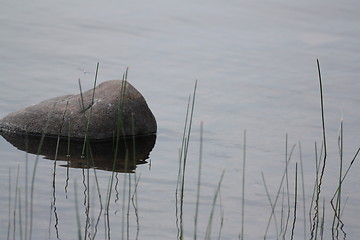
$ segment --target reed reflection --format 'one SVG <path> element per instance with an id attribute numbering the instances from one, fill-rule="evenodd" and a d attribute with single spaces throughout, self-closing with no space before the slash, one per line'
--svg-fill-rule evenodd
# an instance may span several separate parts
<path id="1" fill-rule="evenodd" d="M 137 164 L 142 164 L 146 163 L 150 153 L 154 146 L 156 141 L 156 135 L 122 139 L 119 141 L 112 140 L 99 142 L 90 141 L 84 144 L 84 140 L 64 139 L 53 137 L 47 137 L 24 135 L 12 134 L 0 132 L 0 134 L 10 143 L 18 149 L 33 154 L 44 156 L 44 159 L 54 160 L 51 181 L 51 199 L 50 206 L 51 212 L 49 222 L 49 234 L 52 233 L 56 239 L 61 239 L 64 234 L 62 230 L 68 222 L 61 209 L 58 205 L 62 206 L 66 200 L 72 201 L 79 195 L 80 202 L 75 201 L 80 219 L 83 219 L 84 225 L 83 233 L 85 238 L 94 239 L 97 234 L 99 229 L 105 230 L 106 239 L 110 239 L 111 233 L 110 229 L 112 224 L 119 224 L 119 220 L 111 224 L 110 217 L 121 213 L 122 234 L 130 236 L 130 225 L 135 226 L 134 228 L 137 240 L 139 233 L 140 225 L 137 211 L 138 207 L 137 200 L 137 187 L 140 177 L 135 172 Z M 57 169 L 58 166 L 66 167 L 66 174 L 64 186 L 65 198 L 58 198 Z M 81 188 L 77 191 L 76 184 L 76 179 L 72 178 L 74 180 L 75 190 L 71 192 L 72 186 L 69 171 L 70 168 L 80 168 L 81 174 Z M 110 177 L 109 185 L 105 188 L 99 184 L 97 176 L 97 170 L 104 170 L 110 173 L 105 175 Z M 131 223 L 129 215 L 131 205 L 134 209 L 135 215 L 135 224 Z M 60 164 L 56 161 L 65 161 Z"/>

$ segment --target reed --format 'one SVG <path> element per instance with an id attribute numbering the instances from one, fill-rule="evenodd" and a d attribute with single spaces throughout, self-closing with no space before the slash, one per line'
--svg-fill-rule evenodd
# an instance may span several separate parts
<path id="1" fill-rule="evenodd" d="M 198 239 L 197 238 L 197 231 L 198 215 L 200 198 L 200 194 L 201 178 L 202 160 L 203 142 L 203 122 L 201 122 L 200 129 L 200 140 L 199 159 L 198 176 L 197 189 L 196 200 L 196 204 L 194 220 L 194 240 Z"/>
<path id="2" fill-rule="evenodd" d="M 136 222 L 136 235 L 135 239 L 137 240 L 139 238 L 140 226 L 139 214 L 138 207 L 137 189 L 140 179 L 141 174 L 137 179 L 136 176 L 137 175 L 134 175 L 135 179 L 135 185 L 133 194 L 131 199 L 132 201 L 133 207 L 135 212 Z"/>
<path id="3" fill-rule="evenodd" d="M 290 219 L 290 213 L 291 211 L 290 206 L 291 208 L 290 201 L 290 196 L 289 183 L 288 170 L 289 162 L 296 145 L 294 144 L 288 156 L 288 136 L 286 133 L 286 138 L 285 163 L 285 168 L 286 190 L 287 202 L 286 221 L 284 221 L 284 225 L 285 224 L 283 233 L 281 232 L 283 235 L 284 236 L 285 236 L 287 232 L 288 226 Z M 288 159 L 289 157 L 289 161 Z"/>
<path id="4" fill-rule="evenodd" d="M 304 174 L 303 165 L 302 152 L 300 140 L 298 144 L 299 148 L 299 153 L 300 165 L 300 169 L 302 185 L 302 194 L 303 212 L 303 231 L 304 239 L 307 239 L 306 234 L 307 236 L 306 211 L 306 207 L 305 190 L 305 183 Z"/>
<path id="5" fill-rule="evenodd" d="M 118 112 L 117 127 L 115 144 L 115 148 L 113 161 L 112 172 L 110 179 L 109 177 L 108 188 L 106 198 L 105 209 L 106 221 L 105 225 L 109 226 L 108 227 L 107 236 L 110 240 L 110 227 L 109 229 L 110 221 L 109 214 L 110 200 L 111 198 L 114 179 L 115 173 L 115 168 L 117 160 L 118 155 L 120 150 L 119 149 L 121 133 L 122 123 L 122 114 L 124 106 L 124 96 L 126 88 L 127 80 L 128 69 L 126 69 L 126 71 L 123 75 L 120 91 L 120 95 Z M 127 152 L 125 161 L 126 165 L 125 168 L 127 167 L 128 159 L 128 154 Z M 122 234 L 124 234 L 124 225 L 122 225 Z M 124 211 L 123 209 L 123 213 L 124 215 Z"/>
<path id="6" fill-rule="evenodd" d="M 245 184 L 246 176 L 245 178 L 246 168 L 246 130 L 244 130 L 244 135 L 243 142 L 244 140 L 243 147 L 243 163 L 242 182 L 242 196 L 241 207 L 241 228 L 240 239 L 243 240 L 244 238 L 244 232 L 245 214 Z"/>
<path id="7" fill-rule="evenodd" d="M 332 233 L 333 235 L 338 237 L 339 232 L 338 234 L 337 228 L 338 229 L 341 223 L 342 226 L 343 224 L 340 218 L 341 214 L 341 203 L 342 195 L 341 197 L 342 189 L 342 184 L 343 164 L 343 119 L 341 119 L 340 126 L 340 133 L 338 138 L 338 142 L 339 154 L 340 161 L 338 185 L 336 197 L 336 200 L 335 207 L 333 203 L 335 196 L 331 199 L 331 205 L 334 211 L 334 214 L 332 224 Z"/>
<path id="8" fill-rule="evenodd" d="M 298 179 L 297 174 L 298 176 L 298 169 L 297 164 L 296 162 L 295 175 L 295 185 L 294 189 L 295 187 L 294 193 L 295 191 L 294 196 L 295 194 L 294 201 L 294 212 L 292 228 L 291 235 L 291 239 L 294 239 L 294 233 L 295 227 L 297 216 L 297 203 L 298 189 L 297 191 L 298 187 Z"/>
<path id="9" fill-rule="evenodd" d="M 318 226 L 319 220 L 319 203 L 323 178 L 325 171 L 326 164 L 327 158 L 327 143 L 326 138 L 325 117 L 324 110 L 323 91 L 321 74 L 319 61 L 317 58 L 317 65 L 319 81 L 320 96 L 321 118 L 322 125 L 323 143 L 324 155 L 322 159 L 322 165 L 319 177 L 317 181 L 316 188 L 315 201 L 314 210 L 313 223 L 311 231 L 311 239 L 317 239 Z"/>
<path id="10" fill-rule="evenodd" d="M 225 168 L 222 172 L 221 176 L 214 194 L 211 211 L 210 210 L 210 215 L 208 221 L 208 225 L 207 223 L 205 238 L 206 240 L 211 239 L 212 225 L 214 213 L 215 208 L 218 196 L 220 195 L 221 186 L 223 178 L 225 173 Z"/>
<path id="11" fill-rule="evenodd" d="M 195 104 L 195 100 L 197 84 L 197 81 L 195 81 L 194 91 L 192 97 L 192 99 L 190 95 L 187 108 L 184 128 L 183 133 L 181 148 L 179 151 L 179 167 L 177 181 L 176 192 L 175 190 L 176 198 L 176 212 L 177 216 L 176 217 L 177 221 L 178 233 L 178 239 L 183 239 L 184 230 L 183 227 L 183 209 L 184 197 L 185 181 L 186 163 L 189 145 L 191 133 L 192 122 Z M 190 103 L 191 98 L 192 100 Z"/>
<path id="12" fill-rule="evenodd" d="M 11 223 L 11 196 L 12 192 L 11 185 L 11 169 L 9 169 L 9 175 L 8 192 L 8 218 L 7 235 L 7 239 L 10 239 Z"/>
<path id="13" fill-rule="evenodd" d="M 221 238 L 221 236 L 224 224 L 224 210 L 222 202 L 221 191 L 219 191 L 219 207 L 220 221 L 218 235 L 217 239 L 220 240 Z M 225 169 L 224 170 L 225 172 Z"/>

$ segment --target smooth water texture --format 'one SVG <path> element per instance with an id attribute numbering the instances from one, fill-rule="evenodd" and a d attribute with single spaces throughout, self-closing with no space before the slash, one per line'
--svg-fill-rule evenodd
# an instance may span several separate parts
<path id="1" fill-rule="evenodd" d="M 84 90 L 92 87 L 96 63 L 100 62 L 99 83 L 112 79 L 120 79 L 129 66 L 128 80 L 144 95 L 158 122 L 157 140 L 147 164 L 138 165 L 135 174 L 113 173 L 108 171 L 65 167 L 66 161 L 55 162 L 17 149 L 0 137 L 1 180 L 0 207 L 0 236 L 28 237 L 32 228 L 32 239 L 76 239 L 79 232 L 89 238 L 95 234 L 97 239 L 174 239 L 178 237 L 176 191 L 179 161 L 179 155 L 188 99 L 198 79 L 192 131 L 186 169 L 183 216 L 185 239 L 193 239 L 200 146 L 200 121 L 204 122 L 200 200 L 197 232 L 199 238 L 204 238 L 211 214 L 215 192 L 223 170 L 224 176 L 214 210 L 211 234 L 212 238 L 237 239 L 241 233 L 244 133 L 246 129 L 246 149 L 244 235 L 245 239 L 259 239 L 264 237 L 271 212 L 271 208 L 262 179 L 263 173 L 273 203 L 285 168 L 285 151 L 289 155 L 295 144 L 288 170 L 288 183 L 290 195 L 290 219 L 285 236 L 290 237 L 294 212 L 295 164 L 299 165 L 298 181 L 300 185 L 300 143 L 302 156 L 305 191 L 306 238 L 311 238 L 309 212 L 316 171 L 315 160 L 315 141 L 319 155 L 322 138 L 319 86 L 316 58 L 320 60 L 323 83 L 328 156 L 324 176 L 320 202 L 325 201 L 325 237 L 330 238 L 333 212 L 329 203 L 337 188 L 340 163 L 338 141 L 340 122 L 344 121 L 343 172 L 348 167 L 360 144 L 359 83 L 360 34 L 358 9 L 360 5 L 357 1 L 338 2 L 288 1 L 192 1 L 172 2 L 164 1 L 118 2 L 63 1 L 59 3 L 46 1 L 2 1 L 0 13 L 1 36 L 0 43 L 0 118 L 16 110 L 55 96 L 79 93 L 78 78 Z M 348 239 L 360 239 L 358 220 L 360 213 L 359 177 L 360 165 L 357 158 L 343 183 L 342 196 L 344 230 Z M 269 239 L 273 239 L 285 229 L 281 225 L 281 206 L 288 207 L 285 182 L 276 206 L 277 225 L 272 219 L 267 235 Z M 299 184 L 295 238 L 304 238 L 303 190 Z M 106 206 L 110 178 L 113 183 L 108 210 Z M 34 173 L 34 189 L 30 188 Z M 345 237 L 341 231 L 338 238 Z M 31 211 L 33 220 L 30 225 Z"/>

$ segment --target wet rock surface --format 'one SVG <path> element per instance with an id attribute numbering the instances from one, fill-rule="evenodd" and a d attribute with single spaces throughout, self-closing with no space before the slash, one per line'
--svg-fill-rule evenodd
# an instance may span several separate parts
<path id="1" fill-rule="evenodd" d="M 85 138 L 85 136 L 90 139 L 101 140 L 113 138 L 118 134 L 123 137 L 130 136 L 139 136 L 155 134 L 157 130 L 157 126 L 155 118 L 148 106 L 144 98 L 130 83 L 119 80 L 111 80 L 98 85 L 95 89 L 91 89 L 81 94 L 75 95 L 67 95 L 49 99 L 10 114 L 0 120 L 0 131 L 21 134 L 40 135 L 44 133 L 48 136 L 56 136 L 76 138 Z"/>

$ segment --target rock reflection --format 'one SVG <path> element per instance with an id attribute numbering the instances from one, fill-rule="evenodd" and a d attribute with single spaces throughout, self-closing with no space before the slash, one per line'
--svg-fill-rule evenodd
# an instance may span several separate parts
<path id="1" fill-rule="evenodd" d="M 146 163 L 150 153 L 154 146 L 156 141 L 156 135 L 131 137 L 117 141 L 113 139 L 105 141 L 89 141 L 84 145 L 84 140 L 59 138 L 45 136 L 41 145 L 41 136 L 35 136 L 14 134 L 1 132 L 0 134 L 10 143 L 18 149 L 29 153 L 42 155 L 45 159 L 61 161 L 65 161 L 68 163 L 59 166 L 74 168 L 93 168 L 107 171 L 124 172 L 132 172 L 136 169 L 136 165 Z M 39 146 L 41 147 L 39 151 Z"/>
<path id="2" fill-rule="evenodd" d="M 122 227 L 123 234 L 130 235 L 130 220 L 129 215 L 125 218 L 125 214 L 129 214 L 131 203 L 135 211 L 136 227 L 136 236 L 138 236 L 140 227 L 137 211 L 138 207 L 137 202 L 137 186 L 140 178 L 134 173 L 137 165 L 146 163 L 150 153 L 155 145 L 156 139 L 156 135 L 129 138 L 118 141 L 113 140 L 98 142 L 100 141 L 90 141 L 85 145 L 83 140 L 69 139 L 62 139 L 54 137 L 46 137 L 14 134 L 0 132 L 1 136 L 18 149 L 33 154 L 37 154 L 45 159 L 54 160 L 53 169 L 51 179 L 51 194 L 49 228 L 49 235 L 54 232 L 54 238 L 62 240 L 65 233 L 61 229 L 69 222 L 64 215 L 64 202 L 69 198 L 71 202 L 75 199 L 76 212 L 80 219 L 84 219 L 85 228 L 84 233 L 85 239 L 95 239 L 99 229 L 105 229 L 106 239 L 110 239 L 111 233 L 110 229 L 112 225 L 110 218 L 113 214 L 117 214 L 118 209 L 122 209 L 123 229 Z M 64 186 L 65 198 L 58 198 L 59 188 L 58 190 L 57 167 L 59 166 L 66 167 L 65 188 Z M 74 178 L 74 192 L 71 187 L 69 173 L 69 168 L 80 168 L 81 175 L 82 189 L 77 190 L 77 184 Z M 98 179 L 96 175 L 97 170 L 112 171 L 103 176 L 111 176 L 108 187 L 101 187 L 98 181 L 104 180 L 107 181 L 107 177 Z M 28 217 L 24 217 L 29 221 L 32 220 L 32 207 L 22 207 Z M 77 196 L 82 192 L 82 201 L 77 202 Z M 29 195 L 25 193 L 28 199 L 33 198 L 32 192 Z M 120 176 L 123 176 L 123 184 L 121 184 Z M 60 164 L 56 161 L 65 161 Z M 114 202 L 112 202 L 112 195 L 113 194 Z M 128 213 L 124 213 L 126 208 Z M 32 199 L 29 204 L 32 205 Z"/>

